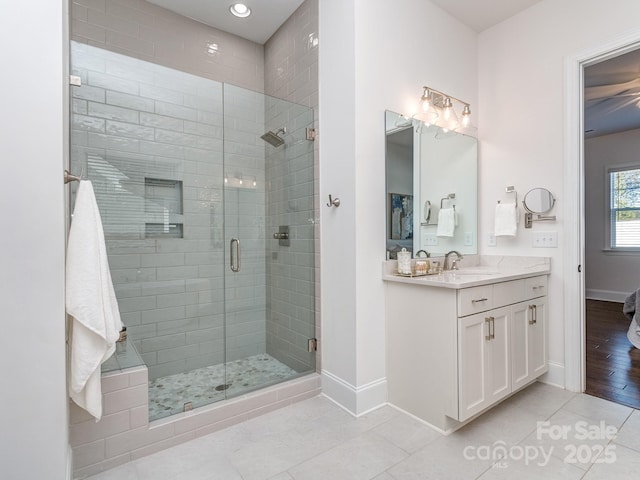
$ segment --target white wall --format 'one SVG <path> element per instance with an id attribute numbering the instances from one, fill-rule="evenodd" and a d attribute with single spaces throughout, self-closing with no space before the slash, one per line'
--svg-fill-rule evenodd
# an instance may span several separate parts
<path id="1" fill-rule="evenodd" d="M 356 272 L 354 262 L 356 248 L 355 171 L 355 137 L 356 133 L 354 96 L 355 92 L 355 48 L 354 44 L 355 6 L 353 0 L 321 0 L 319 5 L 319 138 L 322 144 L 320 151 L 321 275 L 322 355 L 323 392 L 354 411 L 356 406 L 351 390 L 357 384 L 355 304 L 353 300 L 356 283 Z M 329 194 L 339 198 L 342 202 L 339 208 L 324 206 Z"/>
<path id="2" fill-rule="evenodd" d="M 550 341 L 551 381 L 564 384 L 563 370 L 565 362 L 564 341 L 564 302 L 576 300 L 564 298 L 563 256 L 569 254 L 562 247 L 567 219 L 563 218 L 565 204 L 563 170 L 564 140 L 564 58 L 602 45 L 626 31 L 639 30 L 640 3 L 635 0 L 618 0 L 611 2 L 596 0 L 544 0 L 518 15 L 480 34 L 479 39 L 479 97 L 480 177 L 480 215 L 479 219 L 480 251 L 485 254 L 547 255 L 552 257 L 552 272 L 550 280 Z M 536 223 L 532 230 L 520 229 L 518 237 L 513 240 L 498 239 L 498 248 L 487 247 L 487 234 L 492 231 L 493 207 L 508 185 L 514 185 L 522 197 L 531 187 L 546 187 L 555 195 L 557 202 L 553 214 L 559 215 L 556 223 Z M 554 230 L 558 232 L 560 248 L 555 249 L 531 249 L 531 232 Z"/>
<path id="3" fill-rule="evenodd" d="M 411 115 L 416 110 L 423 84 L 439 89 L 477 105 L 477 67 L 476 34 L 427 1 L 411 0 L 372 3 L 364 0 L 326 0 L 320 2 L 320 130 L 321 200 L 330 193 L 341 198 L 342 204 L 338 209 L 322 207 L 322 263 L 323 367 L 325 392 L 356 413 L 361 413 L 385 400 L 385 308 L 381 266 L 385 250 L 385 136 L 384 109 Z"/>
<path id="4" fill-rule="evenodd" d="M 4 369 L 0 421 L 2 426 L 0 460 L 3 478 L 28 479 L 66 479 L 68 434 L 65 359 L 64 272 L 65 209 L 63 180 L 64 105 L 63 74 L 66 63 L 66 1 L 37 0 L 32 2 L 4 2 L 0 19 L 0 41 L 4 74 L 0 79 L 0 103 L 2 107 L 2 127 L 0 135 L 0 157 L 3 168 L 3 187 L 0 191 L 0 210 L 4 219 L 0 275 L 3 332 L 0 338 L 0 358 Z"/>
<path id="5" fill-rule="evenodd" d="M 640 130 L 633 130 L 589 139 L 585 143 L 585 191 L 589 194 L 585 195 L 585 228 L 586 290 L 588 298 L 622 302 L 628 294 L 640 287 L 639 269 L 640 265 L 640 256 L 636 253 L 616 253 L 603 251 L 608 241 L 608 226 L 606 220 L 608 213 L 608 201 L 606 185 L 608 167 L 639 163 L 638 152 L 640 148 Z"/>

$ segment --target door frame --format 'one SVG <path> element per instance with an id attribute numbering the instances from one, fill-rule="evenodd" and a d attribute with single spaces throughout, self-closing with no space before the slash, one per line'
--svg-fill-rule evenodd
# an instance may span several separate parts
<path id="1" fill-rule="evenodd" d="M 584 104 L 583 100 L 584 84 L 583 71 L 585 67 L 628 52 L 640 48 L 640 29 L 611 38 L 607 41 L 569 56 L 565 58 L 564 172 L 564 188 L 566 199 L 564 211 L 565 221 L 563 272 L 565 283 L 564 295 L 565 345 L 565 388 L 570 391 L 585 392 L 585 329 L 585 267 L 584 182 Z M 578 266 L 582 266 L 582 272 L 578 272 Z"/>

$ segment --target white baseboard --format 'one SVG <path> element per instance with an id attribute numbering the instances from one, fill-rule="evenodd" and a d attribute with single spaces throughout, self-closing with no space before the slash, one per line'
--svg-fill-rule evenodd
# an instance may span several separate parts
<path id="1" fill-rule="evenodd" d="M 596 300 L 624 303 L 625 299 L 632 292 L 624 292 L 612 291 L 593 289 L 588 289 L 584 292 L 587 299 Z"/>
<path id="2" fill-rule="evenodd" d="M 543 383 L 564 389 L 566 384 L 565 381 L 565 368 L 563 364 L 552 362 L 548 362 L 549 369 L 547 373 L 542 376 L 537 380 Z"/>
<path id="3" fill-rule="evenodd" d="M 334 402 L 355 416 L 361 416 L 386 404 L 387 398 L 387 382 L 385 378 L 357 387 L 330 373 L 324 370 L 321 372 L 322 380 L 322 393 Z"/>
<path id="4" fill-rule="evenodd" d="M 66 479 L 68 480 L 72 480 L 73 478 L 73 451 L 70 445 L 68 445 L 66 464 Z"/>

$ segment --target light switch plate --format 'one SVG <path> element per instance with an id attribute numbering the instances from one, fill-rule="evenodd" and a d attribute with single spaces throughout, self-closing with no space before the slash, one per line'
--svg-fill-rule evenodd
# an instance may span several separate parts
<path id="1" fill-rule="evenodd" d="M 436 235 L 432 234 L 425 234 L 423 238 L 424 238 L 424 245 L 427 246 L 437 246 L 438 244 L 438 238 Z"/>
<path id="2" fill-rule="evenodd" d="M 558 246 L 557 231 L 540 231 L 538 232 L 533 232 L 532 241 L 532 247 L 537 248 L 557 248 Z"/>
<path id="3" fill-rule="evenodd" d="M 464 245 L 467 246 L 472 246 L 473 244 L 473 233 L 471 232 L 465 232 L 464 235 Z"/>
<path id="4" fill-rule="evenodd" d="M 495 236 L 493 233 L 489 233 L 487 239 L 487 243 L 489 247 L 494 247 L 497 245 Z"/>

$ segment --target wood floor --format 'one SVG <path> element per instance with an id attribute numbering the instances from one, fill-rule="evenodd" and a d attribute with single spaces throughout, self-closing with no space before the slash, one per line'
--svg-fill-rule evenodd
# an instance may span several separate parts
<path id="1" fill-rule="evenodd" d="M 640 410 L 640 350 L 633 347 L 626 336 L 630 321 L 622 312 L 622 303 L 587 300 L 586 309 L 586 393 L 635 408 Z"/>

